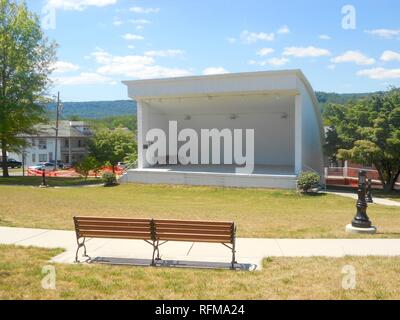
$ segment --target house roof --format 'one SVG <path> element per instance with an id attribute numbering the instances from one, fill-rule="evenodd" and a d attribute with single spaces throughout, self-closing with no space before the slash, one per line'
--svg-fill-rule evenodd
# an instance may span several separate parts
<path id="1" fill-rule="evenodd" d="M 58 137 L 63 138 L 74 138 L 72 137 L 80 138 L 78 137 L 85 138 L 91 136 L 92 132 L 89 130 L 83 131 L 83 128 L 89 128 L 89 125 L 87 123 L 80 121 L 71 121 L 61 120 L 59 123 Z M 56 137 L 56 126 L 55 122 L 52 122 L 48 124 L 40 124 L 35 126 L 35 130 L 39 131 L 37 134 L 26 136 L 28 135 L 24 135 L 24 137 Z"/>

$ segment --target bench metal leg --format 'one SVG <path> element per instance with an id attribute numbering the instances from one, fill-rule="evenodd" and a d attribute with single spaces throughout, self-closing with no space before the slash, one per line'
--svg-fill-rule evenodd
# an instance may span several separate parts
<path id="1" fill-rule="evenodd" d="M 232 251 L 232 255 L 231 268 L 229 269 L 233 270 L 236 270 L 235 265 L 236 263 L 237 265 L 236 256 L 236 240 L 233 240 L 232 246 L 227 245 L 229 244 L 223 243 L 221 244 L 228 248 Z"/>
<path id="2" fill-rule="evenodd" d="M 234 270 L 235 270 L 235 264 L 237 264 L 236 257 L 236 245 L 234 240 L 232 248 L 232 256 L 231 269 Z"/>
<path id="3" fill-rule="evenodd" d="M 84 247 L 84 256 L 88 258 L 87 251 L 85 243 L 86 238 L 85 237 L 81 243 L 80 244 L 79 239 L 77 239 L 78 249 L 77 247 L 75 259 L 75 263 L 79 263 L 80 261 L 78 259 L 78 255 L 80 248 Z"/>

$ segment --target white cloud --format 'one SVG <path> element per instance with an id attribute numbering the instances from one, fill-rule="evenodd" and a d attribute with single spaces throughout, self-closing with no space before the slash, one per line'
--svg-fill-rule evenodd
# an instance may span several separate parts
<path id="1" fill-rule="evenodd" d="M 80 67 L 79 66 L 69 62 L 62 61 L 58 61 L 54 63 L 52 67 L 54 73 L 63 73 L 76 71 L 80 69 Z"/>
<path id="2" fill-rule="evenodd" d="M 282 57 L 283 58 L 278 58 L 274 57 L 274 58 L 269 59 L 265 61 L 265 63 L 274 66 L 282 66 L 288 63 L 290 60 L 286 58 Z"/>
<path id="3" fill-rule="evenodd" d="M 388 39 L 399 38 L 400 36 L 400 29 L 376 29 L 374 30 L 366 30 L 365 32 L 370 34 L 384 39 Z"/>
<path id="4" fill-rule="evenodd" d="M 130 49 L 135 49 L 135 46 L 133 45 L 128 45 L 127 47 Z"/>
<path id="5" fill-rule="evenodd" d="M 84 72 L 86 73 L 81 73 L 77 76 L 60 77 L 56 78 L 53 79 L 56 84 L 59 85 L 69 86 L 70 85 L 91 85 L 104 84 L 115 85 L 117 82 L 109 77 L 103 76 L 97 73 L 88 73 Z"/>
<path id="6" fill-rule="evenodd" d="M 247 63 L 251 65 L 266 66 L 268 65 L 273 66 L 282 66 L 288 63 L 290 60 L 286 58 L 282 57 L 280 58 L 274 57 L 264 61 L 261 61 L 251 60 Z"/>
<path id="7" fill-rule="evenodd" d="M 287 56 L 291 56 L 303 58 L 304 57 L 313 57 L 328 56 L 331 54 L 329 50 L 320 48 L 312 47 L 314 46 L 310 46 L 308 47 L 288 47 L 284 49 L 283 55 Z"/>
<path id="8" fill-rule="evenodd" d="M 126 34 L 122 36 L 125 40 L 133 41 L 140 40 L 144 40 L 144 37 L 143 36 L 129 33 Z"/>
<path id="9" fill-rule="evenodd" d="M 148 8 L 140 7 L 136 6 L 129 9 L 129 11 L 136 13 L 143 14 L 157 13 L 161 10 L 158 8 Z"/>
<path id="10" fill-rule="evenodd" d="M 289 34 L 290 32 L 290 31 L 289 27 L 285 25 L 278 29 L 277 33 L 280 34 Z"/>
<path id="11" fill-rule="evenodd" d="M 367 77 L 371 79 L 377 80 L 396 79 L 400 79 L 400 69 L 395 69 L 375 68 L 371 68 L 373 69 L 368 69 L 360 70 L 357 74 L 358 76 L 362 76 Z"/>
<path id="12" fill-rule="evenodd" d="M 237 42 L 237 39 L 233 37 L 228 37 L 227 40 L 230 44 L 233 44 Z"/>
<path id="13" fill-rule="evenodd" d="M 228 71 L 222 67 L 209 67 L 203 70 L 203 75 L 209 75 L 220 74 L 224 74 L 228 73 Z"/>
<path id="14" fill-rule="evenodd" d="M 332 70 L 336 69 L 336 65 L 332 64 L 330 66 L 329 64 L 327 68 L 331 70 Z"/>
<path id="15" fill-rule="evenodd" d="M 131 19 L 126 21 L 120 20 L 116 20 L 112 23 L 116 26 L 118 26 L 129 23 L 136 25 L 137 25 L 136 29 L 143 29 L 143 26 L 146 25 L 151 24 L 151 21 L 144 19 Z"/>
<path id="16" fill-rule="evenodd" d="M 400 61 L 400 53 L 393 51 L 387 50 L 382 53 L 381 60 L 386 62 L 395 61 Z"/>
<path id="17" fill-rule="evenodd" d="M 179 68 L 173 68 L 157 65 L 154 57 L 135 55 L 119 56 L 115 56 L 100 49 L 91 54 L 100 65 L 97 71 L 100 74 L 106 76 L 115 76 L 139 79 L 153 78 L 172 77 L 186 76 L 191 74 L 191 72 L 187 70 Z"/>
<path id="18" fill-rule="evenodd" d="M 270 54 L 274 52 L 275 50 L 272 48 L 263 48 L 259 50 L 255 53 L 259 56 L 265 56 Z"/>
<path id="19" fill-rule="evenodd" d="M 275 34 L 273 33 L 268 33 L 260 32 L 258 33 L 254 32 L 250 32 L 246 30 L 245 30 L 241 33 L 240 37 L 243 42 L 249 44 L 255 43 L 258 41 L 274 41 L 275 37 Z"/>
<path id="20" fill-rule="evenodd" d="M 151 21 L 144 19 L 134 19 L 129 21 L 132 22 L 130 23 L 142 25 L 147 24 L 151 24 Z"/>
<path id="21" fill-rule="evenodd" d="M 325 34 L 322 34 L 318 37 L 322 40 L 331 40 L 331 37 L 330 36 Z"/>
<path id="22" fill-rule="evenodd" d="M 155 57 L 175 57 L 184 55 L 185 52 L 183 50 L 175 49 L 170 49 L 166 50 L 154 50 L 145 52 L 144 56 Z"/>
<path id="23" fill-rule="evenodd" d="M 375 59 L 367 57 L 367 56 L 362 53 L 358 51 L 347 51 L 347 52 L 332 59 L 330 60 L 334 63 L 355 63 L 358 65 L 371 65 L 375 63 Z"/>
<path id="24" fill-rule="evenodd" d="M 117 3 L 117 0 L 48 0 L 47 2 L 47 6 L 52 8 L 64 10 L 69 10 L 82 11 L 91 6 L 102 7 L 110 5 L 113 5 Z"/>

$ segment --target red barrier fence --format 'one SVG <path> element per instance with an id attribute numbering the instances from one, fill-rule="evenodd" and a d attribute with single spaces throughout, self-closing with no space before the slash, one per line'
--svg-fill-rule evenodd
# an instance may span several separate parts
<path id="1" fill-rule="evenodd" d="M 332 167 L 328 168 L 325 168 L 325 174 L 326 184 L 329 186 L 341 186 L 358 187 L 358 175 L 360 170 L 363 170 L 367 172 L 367 178 L 372 180 L 372 184 L 373 188 L 380 189 L 382 188 L 382 184 L 380 180 L 379 175 L 377 170 L 369 169 L 358 168 L 348 167 Z M 400 180 L 396 184 L 395 189 L 400 189 Z"/>
<path id="2" fill-rule="evenodd" d="M 77 171 L 73 168 L 66 170 L 50 171 L 46 171 L 46 176 L 49 177 L 56 177 L 77 178 L 82 177 L 82 175 L 76 172 Z M 91 177 L 97 177 L 102 175 L 103 173 L 108 172 L 113 172 L 112 167 L 104 167 L 98 172 L 90 172 L 88 176 Z M 27 169 L 28 176 L 36 176 L 41 177 L 42 175 L 42 170 L 32 169 Z M 114 169 L 116 176 L 122 176 L 125 171 L 121 168 L 117 167 Z"/>

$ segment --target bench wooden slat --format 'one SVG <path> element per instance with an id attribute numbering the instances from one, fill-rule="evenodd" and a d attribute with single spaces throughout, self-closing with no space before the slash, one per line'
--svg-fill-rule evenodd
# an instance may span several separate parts
<path id="1" fill-rule="evenodd" d="M 117 239 L 136 240 L 146 240 L 151 241 L 151 235 L 150 237 L 148 236 L 130 235 L 119 235 L 121 236 L 115 235 L 100 235 L 86 234 L 88 235 L 84 235 L 84 237 L 89 238 L 108 239 Z"/>
<path id="2" fill-rule="evenodd" d="M 229 237 L 209 237 L 211 236 L 204 237 L 201 235 L 178 235 L 180 236 L 174 235 L 161 235 L 159 238 L 160 241 L 165 241 L 196 242 L 202 242 L 223 243 L 232 243 L 232 239 Z"/>
<path id="3" fill-rule="evenodd" d="M 115 231 L 82 231 L 84 232 L 79 232 L 81 236 L 88 237 L 109 236 L 130 237 L 134 236 L 135 237 L 144 237 L 147 239 L 151 239 L 152 235 L 151 232 L 129 232 L 123 231 L 119 232 Z"/>
<path id="4" fill-rule="evenodd" d="M 159 228 L 161 227 L 157 228 L 157 234 L 165 233 L 178 234 L 195 234 L 214 235 L 218 235 L 231 236 L 233 231 L 229 230 L 223 230 L 225 231 L 218 230 L 198 229 L 186 229 L 166 228 Z"/>
<path id="5" fill-rule="evenodd" d="M 94 226 L 111 226 L 120 227 L 118 226 L 125 227 L 148 227 L 150 226 L 150 222 L 145 223 L 139 222 L 111 222 L 103 221 L 105 222 L 93 221 L 85 221 L 83 222 L 78 222 L 79 226 L 80 227 L 89 225 Z"/>
<path id="6" fill-rule="evenodd" d="M 137 232 L 135 231 L 142 232 L 151 232 L 151 230 L 150 226 L 139 227 L 123 226 L 109 226 L 83 225 L 79 225 L 78 229 L 81 232 L 92 230 L 93 231 L 99 231 L 103 230 L 107 231 L 107 230 L 111 231 L 115 230 L 116 231 L 128 231 Z"/>
<path id="7" fill-rule="evenodd" d="M 137 222 L 150 223 L 151 220 L 152 222 L 152 219 L 132 218 L 124 218 L 104 217 L 94 217 L 86 216 L 84 217 L 80 216 L 74 218 L 78 221 L 86 221 L 90 220 L 95 221 L 100 221 L 119 222 Z"/>
<path id="8" fill-rule="evenodd" d="M 186 220 L 168 220 L 160 219 L 156 219 L 153 221 L 157 224 L 178 224 L 185 225 L 189 224 L 198 225 L 203 225 L 222 226 L 230 226 L 234 224 L 233 222 L 212 221 L 206 221 Z"/>
<path id="9" fill-rule="evenodd" d="M 191 228 L 189 229 L 208 230 L 212 230 L 221 231 L 232 230 L 232 225 L 226 226 L 219 226 L 207 225 L 187 224 L 168 223 L 158 224 L 160 223 L 155 223 L 157 229 L 164 228 L 169 228 L 184 229 Z"/>
<path id="10" fill-rule="evenodd" d="M 231 237 L 230 236 L 222 235 L 223 236 L 215 235 L 209 235 L 189 234 L 164 233 L 157 233 L 157 238 L 160 240 L 168 240 L 166 239 L 173 241 L 173 239 L 180 240 L 185 239 L 189 241 L 195 241 L 190 239 L 202 239 L 207 240 L 205 239 L 214 240 L 222 240 L 230 242 L 231 241 Z"/>

